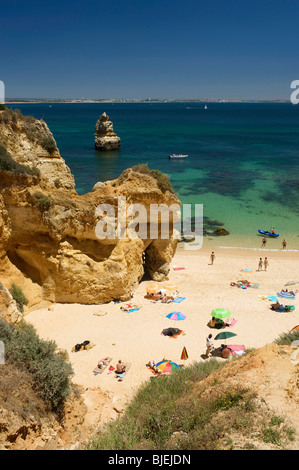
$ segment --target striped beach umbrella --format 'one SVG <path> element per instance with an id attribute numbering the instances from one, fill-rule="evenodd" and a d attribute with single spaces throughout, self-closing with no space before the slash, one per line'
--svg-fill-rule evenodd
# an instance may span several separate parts
<path id="1" fill-rule="evenodd" d="M 176 321 L 183 320 L 187 317 L 185 315 L 180 312 L 171 312 L 170 314 L 166 315 L 166 317 L 172 320 L 178 320 Z"/>
<path id="2" fill-rule="evenodd" d="M 228 310 L 224 308 L 217 308 L 212 310 L 211 315 L 212 317 L 220 319 L 225 318 L 229 318 L 231 314 L 232 313 Z"/>
<path id="3" fill-rule="evenodd" d="M 159 284 L 155 283 L 148 285 L 146 288 L 147 293 L 157 293 L 159 289 Z"/>
<path id="4" fill-rule="evenodd" d="M 163 286 L 164 288 L 164 289 L 168 290 L 173 291 L 177 290 L 177 285 L 176 285 L 172 283 L 168 283 Z"/>
<path id="5" fill-rule="evenodd" d="M 277 293 L 277 295 L 278 296 L 282 298 L 291 299 L 295 299 L 295 295 L 294 295 L 289 292 L 281 292 Z"/>
<path id="6" fill-rule="evenodd" d="M 171 361 L 164 360 L 160 362 L 155 366 L 159 369 L 164 373 L 171 373 L 176 370 L 179 370 L 180 368 L 181 367 L 177 364 Z"/>

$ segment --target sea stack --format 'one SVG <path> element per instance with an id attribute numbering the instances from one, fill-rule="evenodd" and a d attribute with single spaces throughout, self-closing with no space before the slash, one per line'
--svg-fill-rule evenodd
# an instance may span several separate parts
<path id="1" fill-rule="evenodd" d="M 100 117 L 96 123 L 95 136 L 95 147 L 97 150 L 106 151 L 116 150 L 120 147 L 121 143 L 120 138 L 114 133 L 113 128 L 113 124 L 108 115 L 104 112 Z"/>

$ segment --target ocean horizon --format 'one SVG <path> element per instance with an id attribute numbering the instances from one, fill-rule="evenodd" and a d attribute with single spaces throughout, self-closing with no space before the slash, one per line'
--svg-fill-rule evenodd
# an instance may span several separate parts
<path id="1" fill-rule="evenodd" d="M 281 249 L 283 237 L 287 242 L 287 249 L 295 250 L 299 249 L 299 177 L 299 108 L 290 103 L 272 102 L 207 102 L 207 110 L 204 102 L 72 103 L 42 103 L 8 103 L 7 107 L 18 108 L 25 114 L 45 120 L 54 136 L 61 154 L 74 175 L 78 194 L 83 194 L 91 191 L 95 183 L 115 179 L 126 169 L 137 164 L 147 163 L 150 168 L 159 170 L 167 175 L 183 204 L 203 204 L 205 221 L 211 233 L 212 227 L 223 226 L 231 235 L 219 237 L 208 235 L 204 237 L 204 244 L 216 246 L 260 248 L 262 238 L 257 231 L 274 229 L 281 235 L 276 239 L 267 239 L 267 249 Z M 94 134 L 96 121 L 103 112 L 107 113 L 113 123 L 115 132 L 121 139 L 121 147 L 118 151 L 101 152 L 94 149 Z M 173 153 L 189 154 L 186 160 L 171 160 L 167 157 Z"/>

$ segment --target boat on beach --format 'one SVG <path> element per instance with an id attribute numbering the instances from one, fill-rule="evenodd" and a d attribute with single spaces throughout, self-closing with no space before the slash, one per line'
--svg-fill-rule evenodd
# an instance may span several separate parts
<path id="1" fill-rule="evenodd" d="M 265 235 L 271 237 L 279 237 L 279 234 L 273 233 L 268 231 L 258 230 L 259 233 L 263 235 Z"/>
<path id="2" fill-rule="evenodd" d="M 171 154 L 173 155 L 169 155 L 169 159 L 183 159 L 188 157 L 188 155 L 178 154 Z"/>

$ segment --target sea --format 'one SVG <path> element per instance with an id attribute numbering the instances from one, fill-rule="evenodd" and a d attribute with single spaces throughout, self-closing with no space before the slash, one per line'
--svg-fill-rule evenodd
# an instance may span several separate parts
<path id="1" fill-rule="evenodd" d="M 204 245 L 261 249 L 262 237 L 257 230 L 275 230 L 279 237 L 267 240 L 267 249 L 282 250 L 282 239 L 287 240 L 287 250 L 299 250 L 299 107 L 290 103 L 173 102 L 111 103 L 24 103 L 8 105 L 36 118 L 45 120 L 53 134 L 61 154 L 75 177 L 77 193 L 81 195 L 91 191 L 96 182 L 116 179 L 125 169 L 141 163 L 147 163 L 150 169 L 158 169 L 168 176 L 183 205 L 203 204 L 205 226 Z M 103 112 L 107 113 L 113 123 L 115 133 L 121 138 L 121 147 L 118 151 L 102 152 L 94 149 L 94 133 L 97 120 Z M 223 226 L 230 234 L 225 236 L 215 236 L 214 229 Z M 170 160 L 169 154 L 188 154 L 185 160 Z"/>

